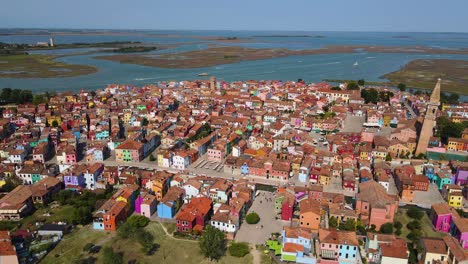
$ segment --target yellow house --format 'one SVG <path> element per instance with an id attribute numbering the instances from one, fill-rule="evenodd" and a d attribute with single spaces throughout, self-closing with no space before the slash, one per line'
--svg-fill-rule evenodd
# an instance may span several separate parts
<path id="1" fill-rule="evenodd" d="M 60 126 L 62 121 L 61 122 L 61 117 L 59 116 L 49 116 L 48 118 L 47 116 L 47 121 L 49 125 L 49 126 L 53 126 L 54 121 L 56 121 L 58 126 Z"/>
<path id="2" fill-rule="evenodd" d="M 330 181 L 330 177 L 327 175 L 320 175 L 319 178 L 319 183 L 324 186 L 328 186 Z"/>
<path id="3" fill-rule="evenodd" d="M 3 179 L 1 180 L 0 181 L 0 187 L 3 187 L 6 183 L 7 182 Z"/>
<path id="4" fill-rule="evenodd" d="M 455 191 L 457 192 L 452 192 L 448 194 L 448 202 L 449 206 L 453 207 L 454 208 L 461 208 L 463 205 L 463 199 L 462 192 L 461 192 Z"/>
<path id="5" fill-rule="evenodd" d="M 129 123 L 131 119 L 132 115 L 131 111 L 125 111 L 123 117 L 123 119 L 122 119 L 124 123 Z"/>

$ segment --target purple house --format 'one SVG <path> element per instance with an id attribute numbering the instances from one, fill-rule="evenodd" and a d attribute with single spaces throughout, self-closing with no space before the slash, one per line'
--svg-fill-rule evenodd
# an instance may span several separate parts
<path id="1" fill-rule="evenodd" d="M 135 203 L 135 208 L 134 213 L 137 214 L 145 216 L 149 218 L 156 212 L 157 202 L 156 197 L 153 195 L 146 193 L 142 193 L 136 198 Z"/>
<path id="2" fill-rule="evenodd" d="M 82 172 L 75 174 L 76 173 L 71 173 L 67 175 L 64 175 L 63 178 L 66 190 L 67 189 L 78 190 L 85 187 L 85 182 L 84 174 Z"/>
<path id="3" fill-rule="evenodd" d="M 457 239 L 457 240 L 464 249 L 468 249 L 468 218 L 463 218 L 458 215 L 458 214 L 453 216 L 452 224 L 450 232 L 451 235 Z"/>
<path id="4" fill-rule="evenodd" d="M 452 215 L 453 209 L 446 203 L 436 203 L 438 204 L 433 204 L 431 210 L 431 217 L 434 228 L 438 231 L 443 232 L 450 232 L 450 230 L 452 219 Z"/>
<path id="5" fill-rule="evenodd" d="M 455 175 L 455 180 L 456 178 L 455 184 L 462 186 L 466 184 L 468 184 L 468 167 L 463 167 L 461 166 L 457 168 L 457 171 Z"/>

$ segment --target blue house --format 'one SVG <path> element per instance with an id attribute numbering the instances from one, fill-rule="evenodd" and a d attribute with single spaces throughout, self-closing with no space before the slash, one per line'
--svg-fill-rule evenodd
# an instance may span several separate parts
<path id="1" fill-rule="evenodd" d="M 170 188 L 169 189 L 160 202 L 157 206 L 157 216 L 160 218 L 164 218 L 169 219 L 173 218 L 181 206 L 183 202 L 183 199 L 184 189 L 177 187 L 174 186 Z"/>
<path id="2" fill-rule="evenodd" d="M 350 263 L 350 261 L 354 261 L 358 259 L 356 258 L 360 258 L 359 256 L 358 249 L 359 251 L 359 246 L 357 245 L 345 243 L 344 244 L 340 244 L 338 252 L 338 255 L 339 263 Z"/>
<path id="3" fill-rule="evenodd" d="M 312 238 L 312 234 L 310 230 L 298 227 L 286 227 L 282 230 L 281 253 L 281 261 L 289 261 L 298 263 L 315 264 L 317 259 L 313 256 L 313 248 L 314 244 Z"/>
<path id="4" fill-rule="evenodd" d="M 249 167 L 247 163 L 245 162 L 241 167 L 241 174 L 248 175 L 249 173 Z"/>
<path id="5" fill-rule="evenodd" d="M 430 180 L 432 184 L 433 183 L 436 181 L 436 174 L 434 168 L 432 166 L 428 166 L 424 167 L 424 175 L 426 175 L 429 180 Z"/>
<path id="6" fill-rule="evenodd" d="M 96 138 L 96 140 L 103 140 L 109 137 L 109 131 L 107 130 L 101 130 L 103 131 L 96 132 L 95 136 Z"/>
<path id="7" fill-rule="evenodd" d="M 452 177 L 452 173 L 449 171 L 440 171 L 436 174 L 435 179 L 435 181 L 434 181 L 439 190 L 442 190 L 444 185 L 449 184 L 454 184 Z"/>

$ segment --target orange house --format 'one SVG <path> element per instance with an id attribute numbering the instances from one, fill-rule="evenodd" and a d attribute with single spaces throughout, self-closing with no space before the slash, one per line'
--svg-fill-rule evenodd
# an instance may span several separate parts
<path id="1" fill-rule="evenodd" d="M 122 201 L 118 201 L 111 207 L 109 211 L 108 211 L 103 215 L 104 221 L 104 230 L 115 231 L 120 224 L 126 220 L 126 208 L 127 204 L 126 203 Z"/>
<path id="2" fill-rule="evenodd" d="M 306 228 L 314 230 L 318 230 L 320 223 L 321 218 L 320 211 L 320 202 L 317 201 L 312 199 L 307 199 L 305 200 L 304 200 L 299 203 L 300 211 L 299 220 L 300 218 L 300 227 L 302 228 Z"/>
<path id="3" fill-rule="evenodd" d="M 378 230 L 383 223 L 393 223 L 395 214 L 398 208 L 398 197 L 394 195 L 389 195 L 383 186 L 377 182 L 371 180 L 360 184 L 359 187 L 360 192 L 356 195 L 357 200 L 356 203 L 356 212 L 360 217 L 363 223 L 369 225 L 375 225 Z"/>

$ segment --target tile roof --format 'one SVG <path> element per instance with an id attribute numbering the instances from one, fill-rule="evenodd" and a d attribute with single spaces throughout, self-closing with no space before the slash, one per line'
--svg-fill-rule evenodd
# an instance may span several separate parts
<path id="1" fill-rule="evenodd" d="M 443 239 L 437 238 L 422 238 L 422 242 L 425 248 L 426 252 L 434 253 L 439 254 L 447 254 L 448 252 L 447 247 Z"/>
<path id="2" fill-rule="evenodd" d="M 380 184 L 372 180 L 359 184 L 359 192 L 356 196 L 357 200 L 366 201 L 370 203 L 372 207 L 381 208 L 385 208 L 387 204 L 392 204 L 398 202 L 398 198 L 396 196 L 388 195 L 384 187 Z"/>
<path id="3" fill-rule="evenodd" d="M 406 259 L 408 258 L 408 251 L 406 243 L 403 239 L 397 239 L 390 244 L 381 244 L 380 246 L 382 254 L 382 256 L 395 258 Z"/>
<path id="4" fill-rule="evenodd" d="M 358 239 L 357 241 L 356 233 L 351 231 L 340 231 L 333 229 L 319 229 L 319 237 L 320 243 L 340 244 L 342 245 L 347 244 L 345 245 L 359 246 Z"/>

